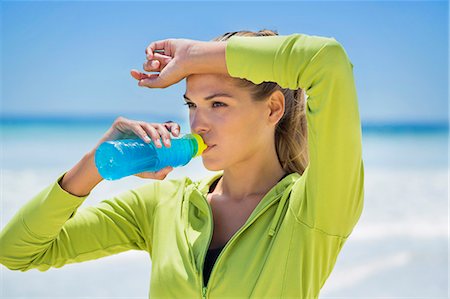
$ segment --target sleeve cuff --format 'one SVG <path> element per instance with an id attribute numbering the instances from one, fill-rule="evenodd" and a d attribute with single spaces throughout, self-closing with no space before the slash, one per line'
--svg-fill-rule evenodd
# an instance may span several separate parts
<path id="1" fill-rule="evenodd" d="M 247 79 L 251 73 L 252 75 L 252 82 L 256 84 L 264 82 L 266 78 L 263 76 L 268 72 L 273 73 L 273 68 L 274 58 L 280 44 L 274 40 L 284 39 L 286 37 L 280 36 L 250 37 L 242 36 L 233 36 L 228 40 L 226 50 L 226 64 L 230 76 L 234 77 Z M 269 71 L 262 72 L 261 76 L 258 76 L 254 69 L 259 70 L 263 69 Z"/>
<path id="2" fill-rule="evenodd" d="M 59 175 L 56 181 L 56 186 L 59 190 L 58 191 L 65 194 L 70 197 L 70 196 L 75 198 L 77 199 L 81 199 L 83 200 L 87 198 L 90 194 L 90 192 L 86 195 L 82 196 L 78 196 L 71 193 L 62 188 L 60 183 L 62 179 L 67 172 L 67 171 Z"/>

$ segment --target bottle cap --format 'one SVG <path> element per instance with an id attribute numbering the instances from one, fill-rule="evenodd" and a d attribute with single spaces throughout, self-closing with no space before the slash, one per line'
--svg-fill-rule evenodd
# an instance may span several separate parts
<path id="1" fill-rule="evenodd" d="M 207 147 L 207 146 L 204 142 L 201 136 L 195 133 L 191 133 L 191 134 L 197 141 L 198 146 L 197 153 L 192 157 L 196 157 L 202 154 L 202 153 Z"/>

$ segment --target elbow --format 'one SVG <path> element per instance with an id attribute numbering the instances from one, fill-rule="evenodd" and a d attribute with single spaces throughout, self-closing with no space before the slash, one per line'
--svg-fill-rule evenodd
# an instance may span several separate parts
<path id="1" fill-rule="evenodd" d="M 326 45 L 323 49 L 325 55 L 327 60 L 327 65 L 330 70 L 336 70 L 340 71 L 343 67 L 346 68 L 350 67 L 353 68 L 353 64 L 352 64 L 346 51 L 342 44 L 333 38 Z"/>
<path id="2" fill-rule="evenodd" d="M 21 252 L 21 247 L 14 245 L 11 243 L 6 242 L 5 238 L 0 238 L 0 264 L 9 269 L 15 271 L 20 271 L 24 272 L 32 268 L 32 260 L 28 254 Z"/>
<path id="3" fill-rule="evenodd" d="M 31 269 L 30 265 L 26 264 L 22 261 L 20 261 L 16 259 L 7 257 L 3 255 L 1 255 L 0 258 L 0 264 L 2 264 L 2 265 L 10 270 L 15 271 L 19 271 L 24 272 L 29 270 L 30 269 Z"/>
<path id="4" fill-rule="evenodd" d="M 18 241 L 23 239 L 23 235 L 17 234 L 8 233 L 4 230 L 0 236 L 0 264 L 9 269 L 9 270 L 25 272 L 31 269 L 41 267 L 38 259 L 42 256 L 42 252 L 46 249 L 39 248 L 35 248 L 29 243 L 25 243 Z M 42 265 L 42 269 L 38 270 L 44 271 L 50 267 L 45 266 L 47 265 Z"/>
<path id="5" fill-rule="evenodd" d="M 5 255 L 1 255 L 0 258 L 0 264 L 12 271 L 18 271 L 25 272 L 35 268 L 36 269 L 42 272 L 43 272 L 47 271 L 50 267 L 51 266 L 45 264 L 35 265 L 32 260 L 26 259 L 22 259 L 13 257 L 9 257 Z"/>

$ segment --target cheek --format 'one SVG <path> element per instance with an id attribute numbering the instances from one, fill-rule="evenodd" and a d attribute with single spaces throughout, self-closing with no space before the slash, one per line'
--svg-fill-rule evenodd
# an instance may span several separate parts
<path id="1" fill-rule="evenodd" d="M 227 131 L 230 149 L 239 152 L 253 151 L 255 146 L 259 146 L 257 145 L 260 144 L 258 132 L 259 132 L 258 124 L 254 121 L 251 121 L 248 117 L 240 120 L 235 126 L 231 127 Z"/>
<path id="2" fill-rule="evenodd" d="M 263 115 L 257 110 L 254 111 L 250 113 L 248 113 L 244 119 L 243 124 L 243 128 L 247 135 L 257 139 L 258 135 L 259 137 L 263 132 Z"/>

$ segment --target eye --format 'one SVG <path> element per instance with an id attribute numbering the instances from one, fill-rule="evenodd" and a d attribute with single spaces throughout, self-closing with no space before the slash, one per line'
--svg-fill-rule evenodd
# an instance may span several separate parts
<path id="1" fill-rule="evenodd" d="M 227 105 L 221 102 L 213 102 L 213 107 L 216 104 L 220 104 L 217 106 L 214 107 L 223 107 L 227 106 Z M 187 105 L 189 109 L 192 108 L 193 108 L 194 104 L 190 102 L 186 102 L 186 103 L 183 104 L 186 105 Z"/>
<path id="2" fill-rule="evenodd" d="M 188 102 L 187 102 L 182 105 L 187 105 L 189 109 L 193 106 L 190 105 L 194 105 L 192 103 Z"/>
<path id="3" fill-rule="evenodd" d="M 221 106 L 225 107 L 227 105 L 221 102 L 213 102 L 213 107 L 215 103 L 216 104 L 221 104 L 217 107 L 221 107 Z"/>

